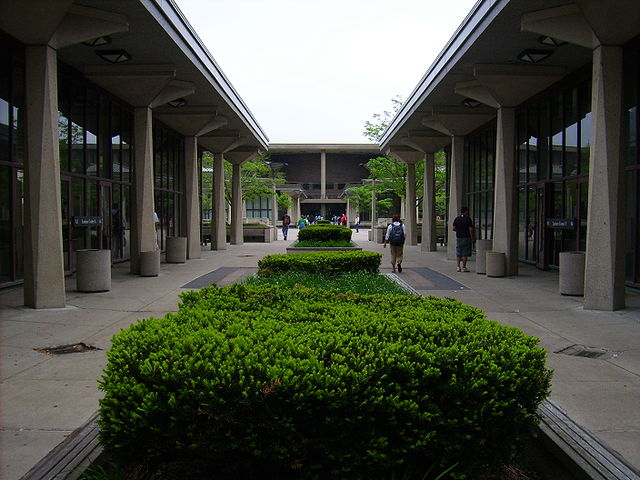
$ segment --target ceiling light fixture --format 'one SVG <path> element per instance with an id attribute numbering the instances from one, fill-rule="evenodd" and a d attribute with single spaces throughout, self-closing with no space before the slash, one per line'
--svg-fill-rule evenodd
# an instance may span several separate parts
<path id="1" fill-rule="evenodd" d="M 169 105 L 173 107 L 182 107 L 186 105 L 187 104 L 187 100 L 183 98 L 177 98 L 166 103 Z"/>
<path id="2" fill-rule="evenodd" d="M 538 63 L 543 61 L 549 57 L 553 52 L 549 50 L 525 49 L 517 55 L 518 60 L 528 63 Z"/>
<path id="3" fill-rule="evenodd" d="M 106 61 L 113 64 L 122 63 L 131 60 L 131 56 L 126 50 L 121 49 L 117 50 L 100 50 L 96 51 L 96 54 Z"/>
<path id="4" fill-rule="evenodd" d="M 478 101 L 471 98 L 465 98 L 462 102 L 463 105 L 470 108 L 475 108 L 482 104 Z"/>
<path id="5" fill-rule="evenodd" d="M 561 46 L 567 43 L 567 42 L 559 40 L 549 36 L 541 36 L 538 38 L 538 42 L 544 45 L 550 46 L 557 47 Z"/>
<path id="6" fill-rule="evenodd" d="M 85 45 L 91 47 L 99 47 L 104 46 L 112 43 L 111 37 L 104 35 L 106 36 L 101 36 L 94 39 L 90 41 L 82 42 Z"/>

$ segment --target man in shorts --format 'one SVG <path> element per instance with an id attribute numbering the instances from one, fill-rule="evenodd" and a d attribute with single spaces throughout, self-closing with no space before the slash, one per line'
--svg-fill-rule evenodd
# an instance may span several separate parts
<path id="1" fill-rule="evenodd" d="M 466 207 L 462 207 L 460 215 L 454 219 L 453 225 L 453 229 L 456 233 L 456 250 L 457 272 L 470 272 L 467 268 L 467 260 L 472 254 L 472 243 L 475 236 L 475 231 L 473 221 L 469 216 L 469 209 Z"/>

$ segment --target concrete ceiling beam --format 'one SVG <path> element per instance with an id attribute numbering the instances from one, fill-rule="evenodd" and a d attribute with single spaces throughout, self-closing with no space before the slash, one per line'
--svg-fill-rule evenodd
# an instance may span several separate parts
<path id="1" fill-rule="evenodd" d="M 396 139 L 395 143 L 409 147 L 424 154 L 427 153 L 432 153 L 440 150 L 450 142 L 450 138 L 446 135 L 416 136 L 412 135 L 407 137 L 401 137 Z"/>
<path id="2" fill-rule="evenodd" d="M 535 65 L 511 65 L 489 64 L 479 64 L 474 67 L 475 80 L 458 83 L 455 88 L 456 93 L 476 100 L 493 108 L 506 107 L 515 107 L 527 99 L 545 89 L 562 78 L 566 70 L 562 67 Z"/>
<path id="3" fill-rule="evenodd" d="M 186 136 L 200 136 L 228 125 L 228 118 L 217 114 L 218 107 L 214 106 L 185 106 L 183 107 L 163 107 L 154 109 L 154 116 L 173 129 Z"/>
<path id="4" fill-rule="evenodd" d="M 27 45 L 45 45 L 49 44 L 72 4 L 73 0 L 39 0 L 19 1 L 3 0 L 0 4 L 0 28 L 18 40 Z"/>
<path id="5" fill-rule="evenodd" d="M 448 136 L 463 136 L 476 129 L 496 116 L 495 109 L 481 106 L 475 108 L 454 106 L 434 106 L 430 115 L 425 115 L 421 121 L 424 126 L 431 128 Z"/>
<path id="6" fill-rule="evenodd" d="M 191 95 L 195 93 L 195 88 L 192 82 L 183 81 L 181 80 L 173 79 L 168 82 L 166 86 L 162 89 L 149 105 L 152 108 L 159 106 L 180 98 Z"/>
<path id="7" fill-rule="evenodd" d="M 233 164 L 237 164 L 241 165 L 246 162 L 251 161 L 260 156 L 263 152 L 259 149 L 253 149 L 248 151 L 234 151 L 228 152 L 224 154 L 224 158 Z"/>
<path id="8" fill-rule="evenodd" d="M 425 153 L 421 151 L 414 150 L 413 148 L 409 149 L 398 146 L 394 146 L 389 148 L 385 152 L 385 154 L 390 157 L 407 164 L 416 164 L 425 157 Z"/>
<path id="9" fill-rule="evenodd" d="M 615 6 L 609 2 L 601 0 L 576 0 L 576 2 L 557 7 L 530 12 L 523 15 L 521 19 L 521 30 L 547 36 L 591 49 L 601 45 L 622 45 L 636 36 L 640 26 L 640 3 L 636 0 L 619 0 L 615 2 Z"/>
<path id="10" fill-rule="evenodd" d="M 171 65 L 102 65 L 85 67 L 85 75 L 92 81 L 135 107 L 148 107 L 160 96 L 165 88 L 174 89 L 175 85 L 169 86 L 175 76 L 175 66 Z"/>
<path id="11" fill-rule="evenodd" d="M 129 24 L 126 16 L 93 8 L 77 5 L 72 5 L 63 19 L 56 31 L 52 45 L 57 48 L 61 48 L 68 46 L 95 39 L 102 36 L 111 35 L 115 33 L 128 31 Z"/>

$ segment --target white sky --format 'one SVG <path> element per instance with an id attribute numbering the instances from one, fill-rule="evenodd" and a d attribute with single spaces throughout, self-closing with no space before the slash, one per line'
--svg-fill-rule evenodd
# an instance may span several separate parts
<path id="1" fill-rule="evenodd" d="M 229 80 L 252 112 L 272 143 L 362 143 L 368 141 L 362 134 L 364 124 L 375 113 L 391 110 L 391 98 L 400 94 L 405 100 L 473 6 L 474 0 L 175 0 Z"/>

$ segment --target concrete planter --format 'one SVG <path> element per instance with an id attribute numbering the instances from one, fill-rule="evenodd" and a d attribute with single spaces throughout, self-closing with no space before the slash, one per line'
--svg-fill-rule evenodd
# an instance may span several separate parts
<path id="1" fill-rule="evenodd" d="M 486 251 L 486 275 L 489 277 L 504 277 L 506 273 L 506 257 L 505 253 L 501 252 L 491 251 Z"/>
<path id="2" fill-rule="evenodd" d="M 145 251 L 140 253 L 140 275 L 149 277 L 154 276 L 158 276 L 160 268 L 160 250 L 153 250 L 151 251 Z"/>
<path id="3" fill-rule="evenodd" d="M 354 247 L 296 247 L 298 242 L 296 241 L 289 247 L 287 247 L 286 252 L 288 254 L 295 253 L 318 252 L 324 252 L 347 251 L 360 251 L 364 249 L 353 242 Z"/>
<path id="4" fill-rule="evenodd" d="M 76 250 L 77 272 L 76 270 L 77 290 L 81 292 L 94 292 L 109 291 L 111 287 L 111 250 L 87 249 Z"/>
<path id="5" fill-rule="evenodd" d="M 187 255 L 187 237 L 166 237 L 166 250 L 165 261 L 168 263 L 185 263 Z"/>
<path id="6" fill-rule="evenodd" d="M 585 252 L 577 251 L 559 252 L 559 293 L 563 295 L 582 296 L 584 295 Z"/>
<path id="7" fill-rule="evenodd" d="M 277 230 L 272 226 L 243 226 L 243 242 L 270 243 L 274 240 L 274 235 L 277 235 Z M 227 242 L 230 242 L 230 227 L 227 227 L 226 232 L 227 238 Z"/>
<path id="8" fill-rule="evenodd" d="M 486 274 L 486 252 L 491 250 L 492 246 L 492 240 L 476 240 L 476 274 Z"/>

